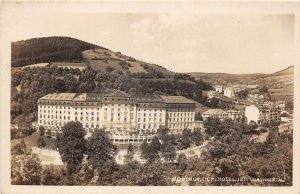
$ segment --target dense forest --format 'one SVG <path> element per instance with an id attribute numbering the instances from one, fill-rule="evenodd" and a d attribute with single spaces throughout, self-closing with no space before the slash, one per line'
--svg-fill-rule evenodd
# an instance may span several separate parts
<path id="1" fill-rule="evenodd" d="M 85 50 L 99 48 L 105 49 L 105 48 L 76 39 L 67 37 L 49 37 L 45 38 L 38 38 L 30 39 L 23 41 L 13 42 L 11 45 L 11 67 L 20 67 L 32 64 L 64 61 L 73 62 L 84 61 L 84 59 L 81 52 Z"/>

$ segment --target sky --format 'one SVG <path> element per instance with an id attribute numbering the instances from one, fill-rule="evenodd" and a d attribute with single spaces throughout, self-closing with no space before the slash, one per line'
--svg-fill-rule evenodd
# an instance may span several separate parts
<path id="1" fill-rule="evenodd" d="M 221 14 L 175 13 L 73 13 L 43 13 L 17 14 L 9 25 L 13 42 L 30 38 L 52 36 L 68 36 L 99 45 L 114 51 L 119 51 L 127 55 L 150 63 L 154 63 L 176 72 L 238 73 L 242 74 L 249 73 L 272 73 L 293 65 L 294 19 L 293 15 L 275 14 Z"/>

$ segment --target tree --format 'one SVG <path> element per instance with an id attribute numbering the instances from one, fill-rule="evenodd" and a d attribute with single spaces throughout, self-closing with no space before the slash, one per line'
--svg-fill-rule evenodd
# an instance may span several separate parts
<path id="1" fill-rule="evenodd" d="M 84 129 L 83 128 L 81 123 L 77 121 L 76 122 L 72 121 L 71 121 L 67 123 L 62 127 L 62 133 L 63 134 L 59 135 L 58 142 L 58 149 L 61 156 L 62 160 L 67 166 L 71 171 L 69 172 L 75 172 L 77 166 L 82 162 L 84 155 L 83 155 L 86 149 L 86 140 L 84 139 L 85 135 L 86 134 Z"/>
<path id="2" fill-rule="evenodd" d="M 144 139 L 142 144 L 141 145 L 141 156 L 144 157 L 145 156 L 145 152 L 146 148 L 148 145 L 147 141 L 148 140 Z"/>
<path id="3" fill-rule="evenodd" d="M 246 90 L 241 90 L 239 93 L 238 91 L 236 95 L 241 99 L 246 99 L 249 93 L 250 93 L 249 90 L 245 89 Z"/>
<path id="4" fill-rule="evenodd" d="M 52 165 L 49 167 L 45 167 L 42 172 L 41 180 L 41 184 L 44 185 L 58 185 L 58 184 L 60 180 L 60 176 L 55 173 L 54 174 L 54 169 Z"/>
<path id="5" fill-rule="evenodd" d="M 11 154 L 14 155 L 21 155 L 25 153 L 26 151 L 26 145 L 24 141 L 24 139 L 20 139 L 22 140 L 16 144 L 13 146 L 12 145 Z"/>
<path id="6" fill-rule="evenodd" d="M 112 143 L 110 140 L 109 136 L 107 135 L 103 129 L 95 129 L 90 138 L 88 139 L 87 144 L 87 159 L 89 164 L 98 169 L 103 168 L 103 165 L 108 162 L 113 163 L 115 162 L 114 156 L 116 155 L 117 148 Z"/>
<path id="7" fill-rule="evenodd" d="M 134 152 L 132 144 L 129 144 L 127 148 L 127 154 L 125 156 L 125 162 L 128 163 L 132 162 L 134 156 Z"/>
<path id="8" fill-rule="evenodd" d="M 154 162 L 159 159 L 159 152 L 156 147 L 152 144 L 150 144 L 145 148 L 144 153 L 144 155 L 143 155 L 146 160 L 151 163 Z"/>
<path id="9" fill-rule="evenodd" d="M 45 130 L 44 126 L 39 126 L 39 132 L 40 136 L 43 136 L 45 134 Z"/>
<path id="10" fill-rule="evenodd" d="M 199 146 L 202 142 L 203 140 L 200 129 L 199 128 L 195 128 L 197 129 L 194 129 L 193 134 L 193 140 L 196 146 Z"/>
<path id="11" fill-rule="evenodd" d="M 169 129 L 165 127 L 160 126 L 157 132 L 158 138 L 162 140 L 163 141 L 167 141 L 169 137 L 168 136 Z"/>
<path id="12" fill-rule="evenodd" d="M 182 172 L 186 169 L 187 165 L 187 158 L 185 154 L 184 153 L 180 153 L 178 157 L 178 167 L 181 172 Z"/>
<path id="13" fill-rule="evenodd" d="M 25 157 L 23 165 L 21 165 L 21 175 L 23 179 L 22 184 L 27 185 L 40 185 L 41 181 L 42 165 L 41 167 L 40 161 L 37 155 L 29 155 Z"/>
<path id="14" fill-rule="evenodd" d="M 83 186 L 84 185 L 88 185 L 91 180 L 92 179 L 94 175 L 94 171 L 90 165 L 87 164 L 89 163 L 83 163 L 79 171 L 75 176 L 75 185 L 79 185 Z"/>
<path id="15" fill-rule="evenodd" d="M 263 86 L 263 87 L 259 89 L 259 94 L 264 94 L 268 93 L 268 87 L 267 86 Z"/>
<path id="16" fill-rule="evenodd" d="M 155 136 L 152 140 L 151 145 L 158 151 L 160 151 L 161 144 L 157 136 Z"/>
<path id="17" fill-rule="evenodd" d="M 39 136 L 41 137 L 38 137 L 37 142 L 37 146 L 40 147 L 45 147 L 46 146 L 46 142 L 44 141 L 43 137 Z"/>
<path id="18" fill-rule="evenodd" d="M 187 129 L 185 129 L 182 131 L 182 135 L 180 145 L 179 144 L 180 149 L 186 149 L 190 147 L 191 141 L 190 137 L 191 135 L 191 130 Z"/>
<path id="19" fill-rule="evenodd" d="M 162 147 L 163 148 L 162 150 L 162 154 L 165 160 L 165 161 L 169 162 L 173 162 L 175 160 L 176 156 L 176 150 L 175 146 L 170 142 L 168 141 L 164 143 Z"/>
<path id="20" fill-rule="evenodd" d="M 78 87 L 77 79 L 76 79 L 74 75 L 70 74 L 68 74 L 64 77 L 65 87 L 68 93 L 69 92 L 76 92 Z"/>

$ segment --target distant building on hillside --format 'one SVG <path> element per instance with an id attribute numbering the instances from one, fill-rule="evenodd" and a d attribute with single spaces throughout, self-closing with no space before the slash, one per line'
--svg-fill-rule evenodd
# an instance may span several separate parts
<path id="1" fill-rule="evenodd" d="M 219 85 L 215 85 L 213 86 L 216 92 L 223 93 L 223 86 Z"/>
<path id="2" fill-rule="evenodd" d="M 228 118 L 231 118 L 229 119 L 234 120 L 242 118 L 244 116 L 240 111 L 236 110 L 229 110 L 225 112 L 229 113 L 228 114 Z"/>
<path id="3" fill-rule="evenodd" d="M 228 113 L 224 111 L 221 109 L 210 109 L 202 113 L 202 116 L 204 121 L 209 117 L 217 118 L 221 120 L 222 121 L 227 118 L 228 118 Z"/>
<path id="4" fill-rule="evenodd" d="M 275 106 L 268 105 L 264 104 L 266 105 L 258 105 L 260 106 L 251 105 L 245 108 L 245 117 L 247 118 L 247 122 L 248 124 L 251 120 L 256 122 L 257 124 L 261 124 L 273 121 L 277 122 L 281 120 L 280 115 L 281 111 L 280 108 L 275 107 Z"/>
<path id="5" fill-rule="evenodd" d="M 272 121 L 277 122 L 281 121 L 281 116 L 280 118 L 281 110 L 282 109 L 275 107 L 277 106 L 270 106 L 264 105 L 266 106 L 261 106 L 259 107 L 260 113 L 259 125 L 260 124 L 264 124 L 262 123 L 270 122 Z"/>
<path id="6" fill-rule="evenodd" d="M 277 101 L 276 103 L 275 101 L 275 106 L 278 108 L 280 108 L 281 112 L 285 111 L 285 102 L 283 101 Z"/>
<path id="7" fill-rule="evenodd" d="M 231 87 L 227 87 L 229 88 L 225 88 L 224 91 L 224 96 L 226 96 L 230 98 L 234 97 L 235 95 L 234 89 Z"/>
<path id="8" fill-rule="evenodd" d="M 207 92 L 207 96 L 209 99 L 215 97 L 219 96 L 218 95 L 217 91 L 211 90 Z"/>

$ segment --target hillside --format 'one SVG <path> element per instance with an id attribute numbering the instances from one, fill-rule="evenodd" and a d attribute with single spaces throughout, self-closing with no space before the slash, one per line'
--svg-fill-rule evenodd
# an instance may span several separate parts
<path id="1" fill-rule="evenodd" d="M 226 83 L 239 84 L 243 84 L 247 83 L 252 80 L 258 79 L 266 76 L 266 74 L 237 74 L 219 73 L 215 73 L 191 72 L 192 73 L 187 73 L 192 76 L 196 79 L 201 79 L 206 82 L 208 82 L 214 84 L 222 84 Z"/>
<path id="2" fill-rule="evenodd" d="M 173 75 L 174 73 L 170 71 L 165 68 L 155 64 L 152 64 L 138 60 L 132 57 L 127 56 L 121 53 L 103 49 L 102 48 L 98 48 L 96 49 L 92 49 L 84 51 L 82 53 L 85 59 L 87 59 L 90 67 L 96 70 L 99 70 L 104 71 L 108 68 L 110 68 L 114 70 L 119 71 L 135 73 L 148 73 L 161 74 L 160 78 L 161 77 L 169 77 Z"/>
<path id="3" fill-rule="evenodd" d="M 289 84 L 293 84 L 294 82 L 294 66 L 290 66 L 287 68 L 282 70 L 268 75 L 251 81 L 250 83 L 255 84 L 262 84 L 262 83 L 270 85 L 277 84 L 284 84 L 288 85 Z"/>
<path id="4" fill-rule="evenodd" d="M 56 66 L 63 67 L 80 67 L 81 69 L 89 66 L 96 70 L 106 71 L 108 68 L 111 71 L 116 71 L 129 72 L 139 74 L 143 77 L 144 75 L 149 73 L 154 74 L 158 77 L 171 77 L 174 73 L 159 65 L 147 63 L 125 55 L 119 52 L 111 51 L 103 47 L 85 42 L 80 40 L 68 37 L 47 37 L 43 38 L 35 38 L 16 42 L 12 42 L 11 47 L 12 54 L 11 59 L 12 60 L 11 67 L 20 67 L 42 63 L 51 63 Z"/>
<path id="5" fill-rule="evenodd" d="M 85 50 L 97 48 L 105 49 L 105 48 L 79 40 L 73 38 L 65 37 L 48 37 L 44 38 L 36 38 L 14 42 L 11 43 L 11 61 L 12 59 L 11 66 L 14 67 L 20 67 L 33 64 L 42 63 L 46 63 L 60 61 L 66 61 L 70 62 L 81 61 L 85 61 L 81 53 L 81 52 Z"/>

